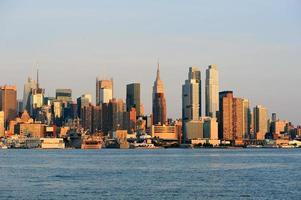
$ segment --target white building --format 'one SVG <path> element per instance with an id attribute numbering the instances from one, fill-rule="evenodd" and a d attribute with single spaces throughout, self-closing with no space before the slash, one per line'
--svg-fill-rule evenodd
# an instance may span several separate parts
<path id="1" fill-rule="evenodd" d="M 206 116 L 215 117 L 216 119 L 216 113 L 219 109 L 219 75 L 218 70 L 216 65 L 210 65 L 206 71 L 206 84 L 205 88 L 206 96 Z"/>

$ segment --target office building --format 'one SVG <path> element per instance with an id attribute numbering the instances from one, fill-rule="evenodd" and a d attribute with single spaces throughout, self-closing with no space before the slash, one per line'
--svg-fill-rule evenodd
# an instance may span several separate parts
<path id="1" fill-rule="evenodd" d="M 152 108 L 152 113 L 153 125 L 162 125 L 166 124 L 167 118 L 167 114 L 166 101 L 164 91 L 164 86 L 163 82 L 160 78 L 159 63 L 158 65 L 157 74 L 156 79 L 154 83 L 153 89 Z"/>
<path id="2" fill-rule="evenodd" d="M 257 140 L 261 140 L 265 139 L 265 136 L 268 131 L 268 112 L 266 108 L 260 105 L 257 105 L 254 109 L 253 113 L 254 121 L 254 129 L 255 137 Z"/>
<path id="3" fill-rule="evenodd" d="M 215 117 L 216 119 L 217 115 L 216 115 L 219 109 L 219 75 L 218 70 L 216 65 L 210 65 L 206 71 L 206 81 L 205 88 L 206 96 L 205 94 L 206 102 L 206 116 Z"/>
<path id="4" fill-rule="evenodd" d="M 17 93 L 16 86 L 10 86 L 6 85 L 0 87 L 0 111 L 4 111 L 4 117 L 6 124 L 7 125 L 9 121 L 15 119 L 17 115 Z"/>
<path id="5" fill-rule="evenodd" d="M 128 84 L 126 87 L 126 109 L 128 112 L 132 109 L 130 108 L 134 108 L 136 109 L 137 117 L 141 115 L 141 108 L 140 91 L 140 83 L 131 83 L 133 84 Z"/>
<path id="6" fill-rule="evenodd" d="M 219 92 L 219 122 L 218 120 L 219 128 L 219 139 L 226 140 L 232 140 L 234 139 L 233 126 L 233 93 L 234 92 L 230 91 Z"/>
<path id="7" fill-rule="evenodd" d="M 5 124 L 4 111 L 0 111 L 0 138 L 5 136 Z"/>
<path id="8" fill-rule="evenodd" d="M 37 89 L 37 84 L 33 79 L 29 78 L 28 78 L 27 82 L 24 84 L 23 99 L 23 110 L 25 110 L 30 111 L 31 105 L 30 103 L 31 93 L 33 89 Z"/>
<path id="9" fill-rule="evenodd" d="M 96 105 L 101 105 L 103 103 L 109 103 L 109 102 L 113 97 L 113 79 L 109 80 L 101 80 L 97 78 L 96 81 Z"/>
<path id="10" fill-rule="evenodd" d="M 70 89 L 56 89 L 56 99 L 60 101 L 67 102 L 72 102 L 72 90 Z"/>

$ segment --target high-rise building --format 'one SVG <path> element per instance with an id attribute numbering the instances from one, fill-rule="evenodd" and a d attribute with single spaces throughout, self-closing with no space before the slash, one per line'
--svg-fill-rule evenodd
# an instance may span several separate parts
<path id="1" fill-rule="evenodd" d="M 210 65 L 206 71 L 206 84 L 205 88 L 206 96 L 206 116 L 215 117 L 217 117 L 217 112 L 219 109 L 219 75 L 218 70 L 216 65 Z"/>
<path id="2" fill-rule="evenodd" d="M 0 111 L 0 138 L 5 136 L 5 124 L 4 111 Z"/>
<path id="3" fill-rule="evenodd" d="M 140 83 L 131 83 L 133 84 L 128 84 L 126 88 L 126 109 L 128 112 L 132 109 L 130 108 L 135 108 L 136 110 L 137 116 L 140 116 L 141 114 L 141 110 L 140 112 L 141 107 L 140 92 Z"/>
<path id="4" fill-rule="evenodd" d="M 218 123 L 219 129 L 219 138 L 225 140 L 232 140 L 234 139 L 233 128 L 233 92 L 231 91 L 224 91 L 219 93 L 219 119 Z"/>
<path id="5" fill-rule="evenodd" d="M 254 131 L 256 139 L 261 140 L 265 139 L 265 136 L 268 131 L 268 112 L 266 108 L 260 105 L 257 105 L 254 109 L 253 113 L 254 121 Z"/>
<path id="6" fill-rule="evenodd" d="M 56 89 L 56 99 L 60 101 L 68 102 L 72 102 L 72 90 L 70 89 Z"/>
<path id="7" fill-rule="evenodd" d="M 225 140 L 238 142 L 238 144 L 242 144 L 242 141 L 250 137 L 251 121 L 251 113 L 249 107 L 249 101 L 246 99 L 233 97 L 233 91 L 225 91 L 219 93 L 219 131 L 219 138 Z"/>
<path id="8" fill-rule="evenodd" d="M 198 84 L 199 88 L 198 90 L 199 96 L 198 94 L 199 98 L 199 104 L 198 102 L 199 106 L 198 105 L 199 109 L 199 117 L 203 116 L 202 115 L 202 87 L 201 76 L 201 72 L 198 67 L 190 67 L 189 69 L 188 80 L 196 80 L 194 81 Z"/>
<path id="9" fill-rule="evenodd" d="M 113 97 L 113 80 L 101 80 L 97 78 L 96 81 L 96 105 L 101 105 L 103 103 L 109 103 L 109 102 Z"/>
<path id="10" fill-rule="evenodd" d="M 243 129 L 244 139 L 248 139 L 250 138 L 251 128 L 251 123 L 252 119 L 250 107 L 250 103 L 249 100 L 245 99 L 243 99 Z"/>
<path id="11" fill-rule="evenodd" d="M 81 112 L 83 107 L 86 106 L 87 106 L 92 103 L 92 95 L 90 94 L 84 94 L 78 98 L 77 99 L 77 112 L 78 112 L 77 114 L 80 119 L 81 117 Z"/>
<path id="12" fill-rule="evenodd" d="M 201 104 L 200 98 L 201 100 L 200 76 L 200 72 L 197 68 L 193 67 L 192 69 L 192 66 L 189 70 L 188 79 L 182 87 L 182 118 L 185 123 L 185 121 L 194 120 L 198 120 L 201 114 L 200 111 Z"/>
<path id="13" fill-rule="evenodd" d="M 218 140 L 218 125 L 217 120 L 216 118 L 206 117 L 202 117 L 202 120 L 204 124 L 203 125 L 204 131 L 203 129 L 204 138 L 212 140 Z"/>
<path id="14" fill-rule="evenodd" d="M 160 78 L 160 76 L 159 63 L 158 65 L 157 74 L 155 82 L 154 81 L 152 100 L 152 108 L 153 114 L 152 112 L 153 124 L 156 125 L 163 125 L 166 123 L 167 117 L 166 101 L 164 91 L 164 86 L 163 82 Z"/>
<path id="15" fill-rule="evenodd" d="M 233 118 L 233 136 L 232 140 L 237 140 L 242 141 L 244 138 L 244 122 L 245 124 L 244 114 L 243 99 L 241 98 L 233 98 L 233 114 L 232 112 Z"/>
<path id="16" fill-rule="evenodd" d="M 186 141 L 193 138 L 189 137 L 194 134 L 192 134 L 192 127 L 196 124 L 200 124 L 196 121 L 198 121 L 201 115 L 201 106 L 202 108 L 201 101 L 201 73 L 199 69 L 195 67 L 190 67 L 189 69 L 188 78 L 185 82 L 185 83 L 182 87 L 182 113 L 183 127 L 182 125 L 183 131 L 182 129 L 183 142 L 188 142 Z M 186 123 L 190 123 L 188 124 L 186 126 Z"/>
<path id="17" fill-rule="evenodd" d="M 7 125 L 9 121 L 15 119 L 15 118 L 17 114 L 17 93 L 16 86 L 9 86 L 5 85 L 0 87 L 0 111 L 4 111 L 4 116 L 6 123 Z"/>
<path id="18" fill-rule="evenodd" d="M 44 96 L 45 90 L 41 88 L 35 88 L 37 89 L 32 89 L 30 99 L 30 112 L 31 116 L 35 116 L 36 113 L 38 109 L 42 108 L 42 107 L 44 104 Z"/>
<path id="19" fill-rule="evenodd" d="M 29 78 L 28 78 L 27 82 L 24 84 L 23 99 L 23 110 L 27 110 L 29 112 L 31 107 L 30 102 L 31 93 L 33 89 L 37 89 L 37 84 L 33 79 Z"/>
<path id="20" fill-rule="evenodd" d="M 277 120 L 277 114 L 276 113 L 272 113 L 272 122 L 278 121 Z"/>

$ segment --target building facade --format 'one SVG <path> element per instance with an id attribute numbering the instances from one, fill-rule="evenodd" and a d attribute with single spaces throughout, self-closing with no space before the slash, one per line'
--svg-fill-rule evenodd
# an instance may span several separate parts
<path id="1" fill-rule="evenodd" d="M 128 112 L 132 109 L 130 108 L 134 108 L 136 109 L 137 117 L 141 115 L 141 107 L 140 90 L 140 83 L 131 83 L 133 84 L 128 84 L 126 87 L 126 109 Z"/>
<path id="2" fill-rule="evenodd" d="M 16 86 L 9 86 L 5 85 L 5 86 L 0 87 L 0 111 L 4 111 L 4 118 L 7 125 L 9 121 L 15 119 L 17 115 L 17 93 Z"/>
<path id="3" fill-rule="evenodd" d="M 216 65 L 210 65 L 206 71 L 206 79 L 205 90 L 206 96 L 205 94 L 206 102 L 206 116 L 215 117 L 216 119 L 217 115 L 216 115 L 219 109 L 219 75 L 218 70 Z"/>
<path id="4" fill-rule="evenodd" d="M 156 80 L 155 80 L 153 88 L 152 114 L 153 122 L 154 125 L 161 125 L 166 124 L 167 119 L 167 115 L 166 102 L 164 91 L 164 86 L 163 82 L 160 78 L 160 75 L 159 66 L 158 64 L 157 75 Z"/>
<path id="5" fill-rule="evenodd" d="M 96 81 L 96 105 L 101 105 L 103 103 L 109 103 L 109 102 L 113 97 L 113 79 L 107 80 L 101 80 L 97 78 Z"/>

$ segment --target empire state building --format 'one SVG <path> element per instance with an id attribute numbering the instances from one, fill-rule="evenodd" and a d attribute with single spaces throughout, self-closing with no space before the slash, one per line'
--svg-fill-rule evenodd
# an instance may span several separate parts
<path id="1" fill-rule="evenodd" d="M 153 90 L 153 104 L 152 106 L 153 115 L 152 117 L 154 126 L 155 125 L 164 125 L 166 122 L 166 101 L 164 93 L 164 86 L 163 82 L 160 78 L 160 74 L 159 65 L 158 63 L 157 75 L 156 79 L 154 83 Z"/>

